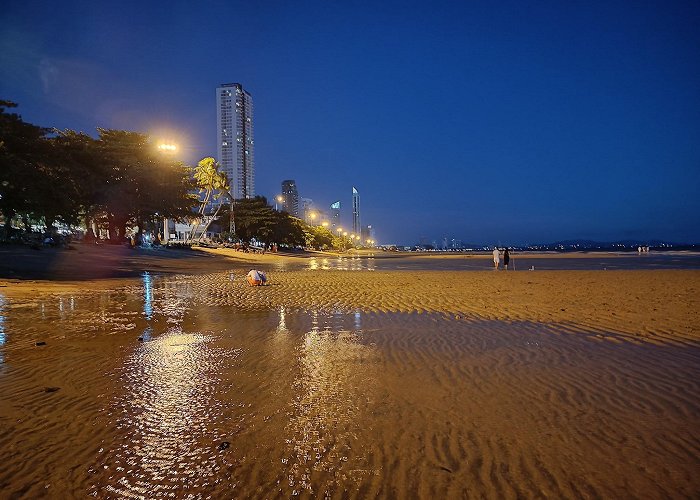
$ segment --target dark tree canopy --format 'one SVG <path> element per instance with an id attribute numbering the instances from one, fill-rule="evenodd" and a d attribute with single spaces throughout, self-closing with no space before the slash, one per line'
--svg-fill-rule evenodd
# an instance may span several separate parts
<path id="1" fill-rule="evenodd" d="M 51 232 L 55 221 L 73 225 L 83 220 L 103 220 L 108 224 L 110 237 L 117 241 L 124 236 L 127 225 L 138 225 L 142 231 L 145 223 L 154 222 L 161 216 L 181 220 L 190 217 L 198 199 L 191 193 L 194 187 L 190 174 L 191 170 L 171 157 L 158 152 L 147 135 L 129 131 L 97 129 L 100 136 L 96 139 L 81 132 L 52 130 L 24 122 L 18 114 L 8 111 L 17 106 L 9 101 L 0 101 L 0 211 L 5 218 L 6 236 L 15 216 L 40 222 Z"/>

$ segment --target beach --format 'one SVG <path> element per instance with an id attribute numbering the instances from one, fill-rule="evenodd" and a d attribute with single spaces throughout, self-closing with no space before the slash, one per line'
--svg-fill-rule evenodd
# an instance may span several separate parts
<path id="1" fill-rule="evenodd" d="M 700 325 L 697 295 L 700 271 L 691 269 L 492 271 L 485 255 L 465 262 L 454 256 L 385 257 L 410 269 L 386 269 L 381 255 L 250 255 L 227 250 L 140 252 L 79 249 L 33 256 L 30 265 L 15 255 L 9 277 L 7 259 L 0 267 L 0 422 L 5 430 L 0 438 L 0 490 L 12 497 L 63 496 L 134 497 L 209 495 L 216 497 L 387 497 L 496 498 L 525 496 L 685 498 L 700 493 L 697 468 L 700 458 Z M 416 269 L 416 259 L 455 259 L 454 270 Z M 269 286 L 249 287 L 243 277 L 252 266 L 267 271 Z M 484 270 L 459 270 L 460 265 L 484 265 Z"/>

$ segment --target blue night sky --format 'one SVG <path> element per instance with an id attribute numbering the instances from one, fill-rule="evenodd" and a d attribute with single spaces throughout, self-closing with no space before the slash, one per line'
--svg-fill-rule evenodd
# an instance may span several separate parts
<path id="1" fill-rule="evenodd" d="M 341 199 L 344 223 L 349 224 L 352 185 L 361 192 L 362 223 L 375 226 L 380 243 L 416 243 L 420 237 L 508 244 L 583 238 L 603 240 L 659 238 L 674 241 L 700 241 L 700 2 L 370 2 L 127 2 L 68 2 L 6 2 L 0 15 L 0 97 L 18 102 L 23 119 L 41 125 L 95 132 L 96 127 L 130 129 L 177 138 L 183 146 L 183 159 L 192 164 L 204 156 L 216 156 L 215 89 L 220 83 L 239 82 L 252 94 L 255 107 L 256 191 L 272 200 L 284 178 L 296 179 L 301 194 L 324 206 Z"/>

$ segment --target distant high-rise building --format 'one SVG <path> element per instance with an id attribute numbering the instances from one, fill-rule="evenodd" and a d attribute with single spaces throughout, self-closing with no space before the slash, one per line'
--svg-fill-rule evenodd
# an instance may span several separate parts
<path id="1" fill-rule="evenodd" d="M 340 224 L 340 216 L 341 202 L 337 201 L 330 205 L 330 215 L 331 219 L 330 222 L 332 227 L 338 227 Z"/>
<path id="2" fill-rule="evenodd" d="M 359 193 L 355 187 L 353 187 L 352 190 L 353 219 L 353 233 L 359 235 L 361 230 L 360 217 L 360 198 Z"/>
<path id="3" fill-rule="evenodd" d="M 299 217 L 299 197 L 297 188 L 294 180 L 284 180 L 281 185 L 282 205 L 284 211 L 295 217 Z"/>
<path id="4" fill-rule="evenodd" d="M 369 241 L 374 240 L 375 238 L 375 234 L 372 225 L 362 226 L 361 237 L 361 243 L 364 245 L 370 245 Z"/>
<path id="5" fill-rule="evenodd" d="M 254 156 L 253 121 L 253 104 L 251 95 L 238 83 L 223 84 L 217 88 L 217 146 L 218 160 L 230 183 L 230 192 L 236 199 L 251 198 L 255 196 L 254 175 L 255 171 Z"/>
<path id="6" fill-rule="evenodd" d="M 312 214 L 315 214 L 314 204 L 312 199 L 308 198 L 301 198 L 301 217 L 306 223 L 311 224 L 312 222 Z"/>

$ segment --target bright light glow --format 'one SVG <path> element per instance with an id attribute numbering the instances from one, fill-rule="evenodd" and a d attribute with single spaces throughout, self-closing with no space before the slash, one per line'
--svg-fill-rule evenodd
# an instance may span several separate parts
<path id="1" fill-rule="evenodd" d="M 276 199 L 277 199 L 277 201 L 281 203 L 282 201 L 283 203 L 284 199 L 282 195 L 278 195 Z"/>
<path id="2" fill-rule="evenodd" d="M 169 143 L 159 143 L 157 147 L 160 151 L 165 152 L 175 152 L 177 149 L 177 145 Z"/>
<path id="3" fill-rule="evenodd" d="M 322 221 L 322 226 L 324 227 L 328 227 L 329 225 L 328 221 L 324 221 L 323 223 Z"/>

